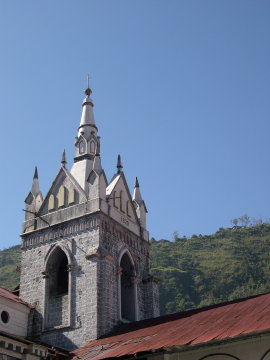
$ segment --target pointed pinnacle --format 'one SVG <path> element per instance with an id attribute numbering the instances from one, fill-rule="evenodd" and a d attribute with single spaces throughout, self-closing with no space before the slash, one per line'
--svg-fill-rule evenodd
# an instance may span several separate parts
<path id="1" fill-rule="evenodd" d="M 117 164 L 118 174 L 122 172 L 123 165 L 122 164 L 121 157 L 119 154 L 118 157 Z"/>
<path id="2" fill-rule="evenodd" d="M 36 179 L 34 178 L 38 179 L 38 173 L 37 168 L 35 165 L 35 169 L 33 178 Z"/>
<path id="3" fill-rule="evenodd" d="M 63 167 L 65 167 L 67 162 L 66 160 L 66 156 L 65 149 L 62 154 L 62 156 L 61 163 Z"/>
<path id="4" fill-rule="evenodd" d="M 137 176 L 135 179 L 134 188 L 139 188 L 139 184 Z"/>

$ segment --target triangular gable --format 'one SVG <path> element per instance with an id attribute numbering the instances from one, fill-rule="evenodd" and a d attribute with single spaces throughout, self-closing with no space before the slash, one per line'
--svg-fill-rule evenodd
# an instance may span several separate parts
<path id="1" fill-rule="evenodd" d="M 30 191 L 27 196 L 24 202 L 29 205 L 33 202 L 34 198 L 34 196 L 32 192 Z"/>
<path id="2" fill-rule="evenodd" d="M 44 209 L 49 200 L 49 198 L 51 194 L 56 195 L 57 192 L 59 188 L 64 182 L 65 178 L 66 180 L 67 178 L 74 188 L 79 194 L 81 198 L 85 201 L 87 200 L 87 196 L 85 192 L 78 183 L 68 170 L 63 167 L 61 167 L 44 199 L 39 211 L 38 214 L 43 214 Z"/>
<path id="3" fill-rule="evenodd" d="M 90 172 L 90 173 L 87 179 L 87 182 L 89 182 L 90 178 L 92 173 L 95 173 L 97 177 L 99 177 L 103 176 L 104 178 L 104 179 L 106 186 L 106 194 L 107 196 L 107 191 L 108 183 L 106 175 L 103 169 L 102 168 L 101 172 L 98 172 L 93 169 Z"/>
<path id="4" fill-rule="evenodd" d="M 119 179 L 120 179 L 120 174 L 118 174 L 114 176 L 109 184 L 106 189 L 106 195 L 109 196 L 110 196 Z"/>
<path id="5" fill-rule="evenodd" d="M 106 192 L 107 199 L 109 199 L 111 205 L 113 205 L 113 199 L 112 195 L 115 190 L 117 192 L 117 196 L 119 196 L 120 192 L 120 191 L 124 191 L 125 196 L 126 200 L 128 200 L 130 204 L 131 210 L 131 217 L 139 226 L 140 224 L 132 199 L 128 185 L 125 176 L 123 172 L 119 173 L 121 174 L 116 174 L 112 179 L 110 183 L 107 187 Z"/>

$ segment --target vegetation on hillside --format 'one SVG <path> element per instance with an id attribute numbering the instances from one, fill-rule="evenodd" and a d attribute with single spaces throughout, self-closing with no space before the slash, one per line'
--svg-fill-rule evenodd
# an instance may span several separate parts
<path id="1" fill-rule="evenodd" d="M 0 286 L 11 290 L 15 288 L 19 283 L 19 274 L 20 256 L 21 252 L 20 247 L 21 246 L 17 245 L 4 250 L 0 251 Z"/>
<path id="2" fill-rule="evenodd" d="M 211 235 L 194 235 L 190 238 L 175 236 L 174 241 L 162 240 L 158 241 L 152 240 L 151 263 L 151 273 L 161 280 L 160 290 L 161 312 L 163 314 L 225 301 L 265 292 L 270 291 L 270 224 L 263 224 L 250 227 L 236 227 L 229 229 L 222 229 Z"/>
<path id="3" fill-rule="evenodd" d="M 160 291 L 161 313 L 165 314 L 248 296 L 270 291 L 270 224 L 261 224 L 253 226 L 235 226 L 229 229 L 222 229 L 211 235 L 194 235 L 190 238 L 180 237 L 176 234 L 173 241 L 152 239 L 151 258 L 151 273 L 161 280 Z M 20 256 L 20 246 L 15 246 L 0 252 L 0 286 L 11 290 L 19 284 L 19 274 L 17 270 Z"/>

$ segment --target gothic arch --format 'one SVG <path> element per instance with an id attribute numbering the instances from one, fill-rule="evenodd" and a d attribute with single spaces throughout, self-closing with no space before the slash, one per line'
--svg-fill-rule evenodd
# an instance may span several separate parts
<path id="1" fill-rule="evenodd" d="M 262 360 L 269 360 L 270 358 L 270 349 L 268 349 L 264 354 L 261 359 Z"/>
<path id="2" fill-rule="evenodd" d="M 136 321 L 138 317 L 137 312 L 137 294 L 136 273 L 135 264 L 133 259 L 129 251 L 125 248 L 120 252 L 118 262 L 119 270 L 119 316 L 121 321 L 126 322 Z"/>
<path id="3" fill-rule="evenodd" d="M 199 359 L 200 360 L 207 360 L 212 358 L 213 356 L 214 358 L 214 360 L 227 360 L 231 359 L 240 360 L 239 358 L 233 355 L 225 353 L 212 353 L 214 354 L 207 355 Z"/>
<path id="4" fill-rule="evenodd" d="M 63 245 L 59 244 L 53 244 L 50 248 L 45 256 L 44 260 L 45 264 L 45 268 L 47 267 L 47 263 L 49 258 L 51 255 L 51 254 L 57 247 L 61 249 L 66 255 L 68 259 L 68 263 L 71 264 L 73 263 L 72 258 L 73 257 L 71 252 L 69 248 Z"/>
<path id="5" fill-rule="evenodd" d="M 44 288 L 44 300 L 45 304 L 44 311 L 44 328 L 51 328 L 65 326 L 70 326 L 70 321 L 71 283 L 72 285 L 71 276 L 71 269 L 72 267 L 70 254 L 64 246 L 55 245 L 50 248 L 45 259 L 45 268 L 44 277 L 45 281 Z"/>

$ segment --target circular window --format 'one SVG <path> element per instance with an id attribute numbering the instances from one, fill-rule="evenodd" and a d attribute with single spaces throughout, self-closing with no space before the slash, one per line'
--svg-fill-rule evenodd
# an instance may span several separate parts
<path id="1" fill-rule="evenodd" d="M 9 320 L 9 313 L 6 311 L 2 311 L 1 314 L 1 319 L 3 323 L 7 324 Z"/>

